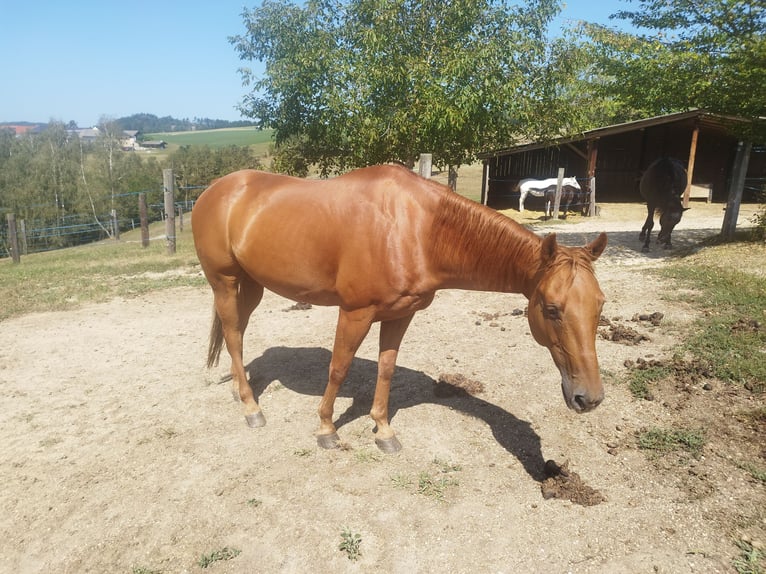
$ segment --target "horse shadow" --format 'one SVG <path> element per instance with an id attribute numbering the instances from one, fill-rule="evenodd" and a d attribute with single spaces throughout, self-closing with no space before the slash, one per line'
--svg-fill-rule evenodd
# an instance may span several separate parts
<path id="1" fill-rule="evenodd" d="M 484 421 L 489 427 L 498 443 L 517 459 L 532 479 L 541 483 L 545 478 L 541 440 L 528 421 L 522 420 L 505 410 L 482 399 L 456 388 L 454 396 L 436 396 L 437 381 L 420 371 L 398 366 L 392 381 L 388 416 L 393 420 L 399 410 L 430 403 L 448 407 Z M 246 368 L 256 400 L 273 380 L 277 380 L 288 389 L 304 395 L 322 397 L 327 380 L 327 374 L 332 352 L 323 348 L 293 348 L 280 346 L 267 349 L 262 355 L 249 363 Z M 339 428 L 368 414 L 372 404 L 377 373 L 377 362 L 365 359 L 355 358 L 338 396 L 352 398 L 352 404 L 336 418 L 335 425 Z"/>

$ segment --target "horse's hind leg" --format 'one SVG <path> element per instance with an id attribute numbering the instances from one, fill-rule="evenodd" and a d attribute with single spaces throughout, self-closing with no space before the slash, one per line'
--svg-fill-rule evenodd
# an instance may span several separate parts
<path id="1" fill-rule="evenodd" d="M 388 407 L 389 403 L 391 380 L 395 370 L 398 352 L 403 336 L 411 321 L 413 315 L 381 323 L 380 334 L 380 348 L 378 366 L 378 373 L 374 399 L 370 414 L 376 424 L 376 444 L 383 452 L 392 453 L 401 450 L 401 445 L 389 424 Z"/>
<path id="2" fill-rule="evenodd" d="M 339 444 L 339 438 L 332 418 L 334 410 L 334 403 L 341 385 L 345 379 L 352 361 L 361 343 L 369 331 L 374 317 L 374 309 L 360 309 L 353 311 L 346 311 L 340 309 L 333 350 L 329 370 L 328 383 L 320 403 L 318 412 L 321 423 L 316 435 L 318 445 L 323 448 L 337 448 Z"/>
<path id="3" fill-rule="evenodd" d="M 264 426 L 266 421 L 255 399 L 244 368 L 243 355 L 243 339 L 245 330 L 248 324 L 250 315 L 260 302 L 263 295 L 263 287 L 246 277 L 224 277 L 213 286 L 216 312 L 221 320 L 224 340 L 231 359 L 231 371 L 234 396 L 242 401 L 246 420 L 249 426 L 254 427 Z"/>

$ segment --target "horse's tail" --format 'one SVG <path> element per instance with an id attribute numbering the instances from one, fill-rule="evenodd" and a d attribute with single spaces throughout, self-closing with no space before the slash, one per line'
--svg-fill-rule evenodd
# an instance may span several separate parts
<path id="1" fill-rule="evenodd" d="M 210 332 L 207 366 L 209 369 L 217 365 L 219 361 L 224 339 L 223 334 L 222 322 L 218 314 L 214 308 L 213 319 Z"/>

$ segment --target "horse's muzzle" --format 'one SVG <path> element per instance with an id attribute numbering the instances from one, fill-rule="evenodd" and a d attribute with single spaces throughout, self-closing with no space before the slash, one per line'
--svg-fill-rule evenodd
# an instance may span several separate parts
<path id="1" fill-rule="evenodd" d="M 573 392 L 570 398 L 567 393 L 563 383 L 562 384 L 562 390 L 566 404 L 571 409 L 580 414 L 591 411 L 601 404 L 604 398 L 603 388 L 599 393 L 591 393 L 587 391 L 578 389 Z"/>

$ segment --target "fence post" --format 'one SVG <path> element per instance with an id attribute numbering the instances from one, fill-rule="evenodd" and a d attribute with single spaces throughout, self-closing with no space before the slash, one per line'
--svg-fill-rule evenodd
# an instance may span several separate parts
<path id="1" fill-rule="evenodd" d="M 147 211 L 146 194 L 142 192 L 138 195 L 139 207 L 139 212 L 141 232 L 141 243 L 144 248 L 148 247 L 150 239 L 149 236 L 148 215 Z"/>
<path id="2" fill-rule="evenodd" d="M 118 219 L 117 214 L 117 210 L 112 208 L 111 213 L 111 221 L 113 236 L 114 240 L 119 240 L 120 234 Z"/>
<path id="3" fill-rule="evenodd" d="M 739 215 L 740 207 L 752 146 L 752 142 L 739 141 L 738 143 L 730 180 L 728 190 L 727 204 L 720 235 L 725 240 L 731 240 L 735 236 L 737 220 Z"/>
<path id="4" fill-rule="evenodd" d="M 562 190 L 565 168 L 561 167 L 558 170 L 556 190 L 555 197 L 553 215 L 553 219 L 558 220 L 559 218 L 559 212 Z"/>
<path id="5" fill-rule="evenodd" d="M 183 232 L 184 227 L 183 206 L 179 204 L 178 208 L 179 228 L 179 232 Z"/>
<path id="6" fill-rule="evenodd" d="M 26 228 L 26 223 L 23 218 L 19 223 L 21 237 L 20 238 L 20 249 L 21 255 L 28 255 L 28 248 Z"/>
<path id="7" fill-rule="evenodd" d="M 426 153 L 421 153 L 419 161 L 419 174 L 423 177 L 427 179 L 431 179 L 432 165 L 432 154 Z"/>
<path id="8" fill-rule="evenodd" d="M 11 256 L 14 263 L 20 263 L 20 254 L 18 241 L 16 221 L 14 213 L 8 213 L 6 217 L 7 218 L 9 242 L 10 246 Z"/>
<path id="9" fill-rule="evenodd" d="M 166 224 L 167 252 L 170 256 L 176 253 L 175 213 L 174 204 L 174 181 L 172 169 L 163 169 L 164 206 L 166 218 Z"/>

